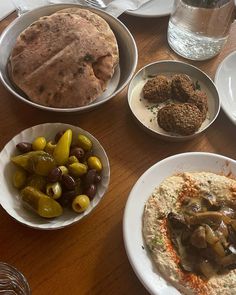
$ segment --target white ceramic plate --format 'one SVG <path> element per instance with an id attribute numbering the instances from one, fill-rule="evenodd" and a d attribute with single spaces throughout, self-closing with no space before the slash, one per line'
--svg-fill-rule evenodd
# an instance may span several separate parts
<path id="1" fill-rule="evenodd" d="M 130 82 L 128 90 L 128 100 L 129 106 L 136 120 L 144 130 L 151 134 L 166 140 L 177 141 L 182 141 L 191 139 L 197 136 L 208 128 L 214 121 L 217 118 L 220 108 L 219 96 L 216 88 L 212 80 L 203 72 L 199 69 L 189 64 L 180 61 L 164 60 L 162 61 L 156 62 L 146 65 L 137 72 Z M 206 120 L 202 124 L 198 131 L 191 135 L 184 136 L 167 132 L 158 126 L 157 119 L 156 120 L 158 109 L 166 103 L 161 104 L 151 103 L 143 98 L 142 91 L 144 85 L 150 77 L 161 74 L 170 77 L 176 74 L 188 74 L 192 79 L 194 83 L 198 82 L 202 90 L 207 93 L 208 101 L 208 112 Z"/>
<path id="2" fill-rule="evenodd" d="M 236 177 L 236 161 L 217 154 L 207 153 L 194 153 L 188 153 L 178 154 L 165 159 L 157 163 L 147 170 L 138 180 L 132 189 L 128 198 L 125 209 L 123 220 L 123 234 L 126 251 L 130 262 L 137 276 L 149 292 L 154 295 L 174 295 L 181 294 L 177 290 L 166 281 L 162 277 L 158 271 L 154 266 L 152 262 L 145 246 L 142 234 L 142 217 L 145 203 L 154 190 L 165 178 L 178 172 L 191 171 L 206 171 L 216 173 L 221 173 L 227 176 L 230 173 Z"/>
<path id="3" fill-rule="evenodd" d="M 28 128 L 17 135 L 10 141 L 6 145 L 0 153 L 0 163 L 1 167 L 0 180 L 0 204 L 10 216 L 21 223 L 33 228 L 40 229 L 45 229 L 49 230 L 62 228 L 77 222 L 90 213 L 98 204 L 100 202 L 108 187 L 110 178 L 110 170 L 108 158 L 103 148 L 96 138 L 81 128 L 67 124 L 57 123 L 47 123 Z M 97 189 L 97 193 L 95 197 L 91 202 L 91 206 L 83 214 L 78 214 L 69 209 L 65 209 L 62 215 L 53 219 L 45 219 L 40 217 L 36 214 L 25 208 L 19 198 L 19 192 L 12 186 L 12 177 L 13 173 L 16 168 L 14 164 L 10 162 L 11 156 L 16 155 L 16 144 L 24 141 L 32 142 L 37 136 L 44 136 L 48 140 L 53 140 L 57 132 L 68 129 L 68 127 L 72 129 L 74 138 L 79 133 L 86 135 L 93 141 L 93 151 L 101 160 L 103 164 L 102 180 Z"/>
<path id="4" fill-rule="evenodd" d="M 231 121 L 236 125 L 236 51 L 234 51 L 224 59 L 217 69 L 215 77 L 215 82 L 218 89 L 219 95 L 221 100 L 221 104 L 224 111 Z"/>
<path id="5" fill-rule="evenodd" d="M 153 0 L 145 4 L 138 9 L 133 11 L 127 11 L 128 14 L 141 17 L 159 17 L 163 16 L 168 15 L 171 13 L 173 6 L 174 0 Z"/>

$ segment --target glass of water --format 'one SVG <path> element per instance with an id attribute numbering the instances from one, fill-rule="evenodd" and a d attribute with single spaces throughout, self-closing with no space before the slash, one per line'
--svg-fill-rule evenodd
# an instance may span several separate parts
<path id="1" fill-rule="evenodd" d="M 22 273 L 12 266 L 4 262 L 0 262 L 0 294 L 9 295 L 31 295 L 30 288 L 26 279 Z"/>
<path id="2" fill-rule="evenodd" d="M 229 33 L 231 24 L 234 19 L 234 11 L 235 7 L 234 0 L 175 0 L 173 10 L 169 20 L 168 31 L 168 42 L 170 46 L 175 52 L 184 57 L 193 60 L 205 60 L 213 57 L 218 54 L 226 43 Z"/>

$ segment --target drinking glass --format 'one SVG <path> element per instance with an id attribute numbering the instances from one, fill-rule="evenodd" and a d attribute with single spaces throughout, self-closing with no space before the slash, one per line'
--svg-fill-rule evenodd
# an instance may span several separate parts
<path id="1" fill-rule="evenodd" d="M 0 294 L 9 295 L 29 295 L 31 294 L 29 286 L 27 281 L 23 274 L 20 272 L 14 267 L 4 262 L 0 262 Z"/>
<path id="2" fill-rule="evenodd" d="M 234 0 L 175 0 L 173 10 L 169 20 L 168 31 L 168 42 L 170 46 L 175 52 L 184 57 L 193 60 L 205 60 L 213 57 L 218 54 L 226 43 L 229 33 L 231 24 L 234 18 L 234 11 L 235 7 Z"/>

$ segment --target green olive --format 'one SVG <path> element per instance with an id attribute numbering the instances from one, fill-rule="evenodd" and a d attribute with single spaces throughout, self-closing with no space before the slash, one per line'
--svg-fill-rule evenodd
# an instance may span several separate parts
<path id="1" fill-rule="evenodd" d="M 67 166 L 68 165 L 75 163 L 78 163 L 79 161 L 76 156 L 72 155 L 73 156 L 70 156 L 67 162 Z"/>
<path id="2" fill-rule="evenodd" d="M 75 197 L 72 203 L 72 208 L 75 212 L 80 213 L 84 212 L 89 206 L 90 205 L 90 201 L 87 195 L 79 195 Z"/>
<path id="3" fill-rule="evenodd" d="M 81 163 L 77 162 L 79 163 L 73 163 L 68 166 L 68 167 L 70 174 L 76 177 L 79 177 L 87 173 L 87 166 L 85 164 Z"/>
<path id="4" fill-rule="evenodd" d="M 54 182 L 56 183 L 51 183 L 47 184 L 46 189 L 46 194 L 53 199 L 57 199 L 61 197 L 62 191 L 62 190 L 61 186 L 59 182 Z"/>
<path id="5" fill-rule="evenodd" d="M 78 143 L 79 147 L 83 148 L 86 152 L 87 151 L 91 150 L 92 146 L 92 142 L 87 136 L 80 134 L 78 136 Z"/>
<path id="6" fill-rule="evenodd" d="M 101 171 L 103 167 L 102 168 L 102 164 L 99 158 L 95 156 L 90 156 L 87 160 L 88 166 L 90 169 L 94 169 L 98 172 L 100 172 Z"/>
<path id="7" fill-rule="evenodd" d="M 13 176 L 13 184 L 16 188 L 20 189 L 24 187 L 26 183 L 27 178 L 27 174 L 23 169 L 21 170 L 16 170 Z"/>
<path id="8" fill-rule="evenodd" d="M 32 143 L 32 149 L 36 151 L 44 150 L 45 147 L 47 142 L 45 138 L 46 137 L 37 137 Z"/>
<path id="9" fill-rule="evenodd" d="M 56 146 L 57 145 L 52 142 L 52 141 L 48 141 L 50 142 L 47 142 L 45 148 L 44 147 L 45 152 L 46 152 L 52 155 L 54 150 Z"/>
<path id="10" fill-rule="evenodd" d="M 67 167 L 62 165 L 62 166 L 57 167 L 61 170 L 62 174 L 63 175 L 68 174 L 68 168 Z"/>

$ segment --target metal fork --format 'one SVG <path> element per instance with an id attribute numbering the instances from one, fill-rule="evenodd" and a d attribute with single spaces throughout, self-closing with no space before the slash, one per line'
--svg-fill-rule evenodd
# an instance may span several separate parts
<path id="1" fill-rule="evenodd" d="M 93 6 L 99 8 L 105 9 L 113 0 L 84 0 L 85 3 L 91 6 Z"/>

